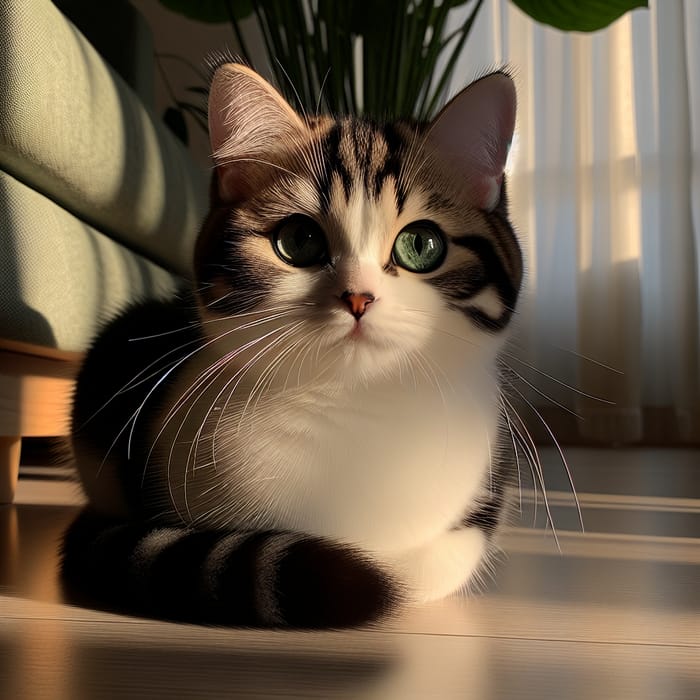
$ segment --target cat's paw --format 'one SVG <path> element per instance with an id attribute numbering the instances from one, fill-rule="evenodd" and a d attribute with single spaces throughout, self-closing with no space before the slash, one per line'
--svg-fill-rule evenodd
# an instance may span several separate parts
<path id="1" fill-rule="evenodd" d="M 481 564 L 486 553 L 486 539 L 482 531 L 475 527 L 445 532 L 423 547 L 405 551 L 393 558 L 393 569 L 406 588 L 409 598 L 417 602 L 426 602 L 442 598 L 467 587 L 472 576 Z"/>

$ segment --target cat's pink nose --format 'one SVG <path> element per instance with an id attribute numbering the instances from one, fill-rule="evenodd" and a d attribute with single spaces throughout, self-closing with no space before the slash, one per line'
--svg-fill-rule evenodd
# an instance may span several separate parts
<path id="1" fill-rule="evenodd" d="M 368 292 L 360 293 L 355 293 L 350 291 L 346 291 L 340 296 L 341 300 L 347 307 L 350 313 L 354 316 L 357 321 L 366 312 L 368 305 L 375 301 L 375 296 Z"/>

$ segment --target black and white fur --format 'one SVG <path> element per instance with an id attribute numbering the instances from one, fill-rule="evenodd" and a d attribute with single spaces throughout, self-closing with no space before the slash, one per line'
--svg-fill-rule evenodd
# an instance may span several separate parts
<path id="1" fill-rule="evenodd" d="M 76 459 L 90 505 L 66 535 L 62 576 L 71 595 L 142 613 L 213 623 L 273 626 L 330 627 L 362 624 L 386 613 L 400 600 L 429 601 L 472 586 L 488 563 L 510 473 L 503 455 L 501 398 L 497 363 L 523 276 L 520 249 L 507 217 L 503 172 L 516 114 L 513 80 L 500 71 L 482 78 L 457 95 L 430 124 L 378 123 L 361 118 L 300 117 L 269 84 L 245 66 L 227 63 L 214 72 L 209 107 L 215 173 L 211 209 L 200 234 L 194 262 L 196 283 L 175 299 L 130 307 L 105 329 L 89 352 L 78 381 L 73 418 Z M 413 222 L 428 222 L 444 236 L 447 254 L 437 270 L 413 273 L 398 265 L 391 251 L 398 233 Z M 274 252 L 271 238 L 282 223 L 302 215 L 323 230 L 329 257 L 317 265 L 295 268 Z M 366 299 L 360 312 L 346 301 L 351 294 Z"/>

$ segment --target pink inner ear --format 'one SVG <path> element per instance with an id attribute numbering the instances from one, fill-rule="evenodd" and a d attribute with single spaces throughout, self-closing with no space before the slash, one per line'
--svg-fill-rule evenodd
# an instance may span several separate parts
<path id="1" fill-rule="evenodd" d="M 306 127 L 299 117 L 276 90 L 260 76 L 247 67 L 236 64 L 225 64 L 218 69 L 213 78 L 209 96 L 209 129 L 213 156 L 218 172 L 219 195 L 225 201 L 235 201 L 248 195 L 291 145 L 303 139 Z"/>
<path id="2" fill-rule="evenodd" d="M 516 104 L 515 88 L 512 79 L 503 73 L 495 73 L 479 80 L 462 91 L 448 103 L 433 121 L 429 134 L 429 139 L 441 158 L 453 164 L 458 172 L 463 175 L 466 194 L 476 207 L 486 210 L 492 209 L 498 204 L 505 165 L 515 124 Z"/>

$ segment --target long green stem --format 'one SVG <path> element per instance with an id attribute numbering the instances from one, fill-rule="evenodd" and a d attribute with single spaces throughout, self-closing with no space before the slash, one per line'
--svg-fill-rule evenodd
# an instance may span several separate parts
<path id="1" fill-rule="evenodd" d="M 305 95 L 307 113 L 312 110 L 319 88 L 319 83 L 317 70 L 317 66 L 312 59 L 313 51 L 312 38 L 307 27 L 304 12 L 304 0 L 297 0 L 296 4 L 295 19 L 296 19 L 295 26 L 300 39 L 302 64 L 306 79 L 306 97 Z"/>
<path id="2" fill-rule="evenodd" d="M 244 40 L 239 24 L 232 7 L 233 0 L 226 0 L 225 5 L 228 16 L 239 46 L 244 59 L 250 64 L 251 62 L 251 58 L 247 48 L 246 42 Z"/>
<path id="3" fill-rule="evenodd" d="M 284 84 L 280 86 L 286 94 L 292 94 L 296 98 L 298 110 L 305 111 L 306 105 L 306 93 L 304 81 L 302 77 L 303 72 L 299 56 L 299 43 L 301 39 L 296 32 L 296 28 L 290 21 L 289 2 L 273 2 L 265 12 L 268 22 L 269 31 L 277 37 L 277 43 L 285 47 L 284 52 L 279 54 L 274 58 L 284 76 Z M 281 40 L 284 33 L 285 43 Z"/>
<path id="4" fill-rule="evenodd" d="M 156 53 L 156 59 L 163 59 L 174 60 L 183 64 L 191 69 L 203 83 L 208 83 L 208 76 L 197 66 L 190 61 L 176 54 L 169 53 Z"/>
<path id="5" fill-rule="evenodd" d="M 455 67 L 483 0 L 477 0 L 467 20 L 449 35 L 445 33 L 448 14 L 453 7 L 462 3 L 446 0 L 397 0 L 377 4 L 371 22 L 356 14 L 359 8 L 350 0 L 253 0 L 253 8 L 279 88 L 290 98 L 296 97 L 300 108 L 311 114 L 322 105 L 326 110 L 356 113 L 360 106 L 358 101 L 354 44 L 358 38 L 362 40 L 362 111 L 373 116 L 428 118 L 436 109 Z M 251 60 L 232 11 L 232 0 L 226 0 L 229 16 L 244 56 Z M 449 55 L 439 75 L 434 78 L 435 66 L 446 51 Z M 310 14 L 310 26 L 305 13 L 307 7 Z M 326 35 L 324 43 L 322 29 Z"/>
<path id="6" fill-rule="evenodd" d="M 411 57 L 411 69 L 406 82 L 408 88 L 405 94 L 402 110 L 405 116 L 415 116 L 416 108 L 420 98 L 423 86 L 428 80 L 433 68 L 433 62 L 429 61 L 430 49 L 434 42 L 435 27 L 434 23 L 437 11 L 433 0 L 427 0 L 416 5 L 416 16 L 413 22 L 413 28 L 410 47 Z M 429 30 L 432 34 L 426 45 L 426 40 Z"/>
<path id="7" fill-rule="evenodd" d="M 462 33 L 459 40 L 454 48 L 446 66 L 436 87 L 431 100 L 425 114 L 426 117 L 432 115 L 442 97 L 443 92 L 452 73 L 472 27 L 475 21 L 479 10 L 483 4 L 483 0 L 477 0 L 476 5 L 474 9 L 462 28 Z"/>
<path id="8" fill-rule="evenodd" d="M 316 113 L 320 110 L 322 104 L 329 105 L 327 86 L 330 66 L 327 53 L 323 47 L 321 36 L 321 25 L 323 18 L 318 3 L 315 5 L 311 4 L 310 8 L 313 30 L 311 37 L 312 44 L 311 49 L 311 58 L 314 65 L 319 83 L 316 98 Z"/>
<path id="9" fill-rule="evenodd" d="M 424 43 L 436 11 L 434 0 L 424 0 L 416 5 L 410 44 L 414 55 L 411 64 L 411 69 L 406 83 L 411 86 L 411 93 L 407 92 L 403 106 L 405 116 L 415 116 L 415 111 L 423 86 L 428 79 L 433 67 L 426 58 L 428 50 Z"/>
<path id="10" fill-rule="evenodd" d="M 417 118 L 421 119 L 426 119 L 429 115 L 425 102 L 429 93 L 434 71 L 444 47 L 444 43 L 442 39 L 443 34 L 448 15 L 451 8 L 449 3 L 443 2 L 440 6 L 433 8 L 430 20 L 430 27 L 432 32 L 430 40 L 426 48 L 424 65 L 425 69 L 422 85 L 425 85 L 425 91 L 423 91 L 423 98 L 419 103 L 417 94 L 414 108 Z M 420 103 L 420 107 L 415 108 Z"/>
<path id="11" fill-rule="evenodd" d="M 278 32 L 273 30 L 266 10 L 261 6 L 254 4 L 254 8 L 263 36 L 266 47 L 267 54 L 270 61 L 270 66 L 275 76 L 278 88 L 290 99 L 293 100 L 295 95 L 290 91 L 286 76 L 282 68 L 287 59 L 285 48 L 281 37 Z"/>

